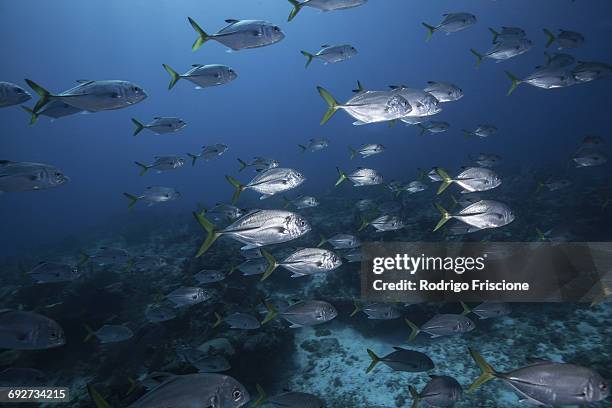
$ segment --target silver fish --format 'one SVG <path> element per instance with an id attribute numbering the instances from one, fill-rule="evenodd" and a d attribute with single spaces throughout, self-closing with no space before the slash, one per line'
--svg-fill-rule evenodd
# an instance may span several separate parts
<path id="1" fill-rule="evenodd" d="M 125 326 L 121 325 L 104 325 L 94 332 L 90 328 L 86 326 L 88 333 L 85 339 L 87 342 L 90 338 L 95 336 L 102 344 L 110 343 L 126 341 L 134 336 L 132 330 Z"/>
<path id="2" fill-rule="evenodd" d="M 201 214 L 194 214 L 197 220 L 208 233 L 206 241 L 203 243 L 196 256 L 201 256 L 214 242 L 220 236 L 227 236 L 245 244 L 244 249 L 250 249 L 272 244 L 286 242 L 298 238 L 302 236 L 311 230 L 309 223 L 303 218 L 295 213 L 279 210 L 254 210 L 237 220 L 226 228 L 217 231 L 212 224 Z"/>
<path id="3" fill-rule="evenodd" d="M 164 134 L 176 132 L 182 129 L 187 125 L 184 120 L 176 117 L 155 117 L 151 123 L 144 124 L 134 118 L 131 119 L 135 127 L 133 134 L 135 136 L 139 133 L 144 129 L 149 130 L 156 134 Z"/>
<path id="4" fill-rule="evenodd" d="M 31 94 L 19 86 L 15 84 L 7 82 L 0 82 L 0 108 L 5 107 L 16 105 L 26 102 L 32 98 Z"/>
<path id="5" fill-rule="evenodd" d="M 349 149 L 351 153 L 350 158 L 352 159 L 359 154 L 363 158 L 365 158 L 385 152 L 385 147 L 381 144 L 363 144 L 358 149 L 354 149 L 349 146 Z"/>
<path id="6" fill-rule="evenodd" d="M 277 167 L 261 172 L 248 183 L 243 185 L 231 176 L 226 176 L 226 179 L 234 186 L 236 190 L 232 198 L 232 203 L 236 202 L 241 192 L 247 189 L 250 189 L 262 194 L 260 200 L 266 199 L 276 194 L 295 188 L 300 185 L 305 181 L 305 177 L 299 172 L 290 168 L 283 168 Z"/>
<path id="7" fill-rule="evenodd" d="M 585 40 L 584 36 L 577 32 L 566 30 L 559 30 L 559 32 L 556 36 L 549 30 L 545 28 L 543 30 L 547 37 L 547 42 L 545 46 L 547 49 L 553 42 L 557 42 L 559 50 L 570 48 L 577 48 L 584 44 Z"/>
<path id="8" fill-rule="evenodd" d="M 246 214 L 246 211 L 235 206 L 228 204 L 219 203 L 205 213 L 212 219 L 217 222 L 222 220 L 227 221 L 232 221 L 237 219 Z"/>
<path id="9" fill-rule="evenodd" d="M 265 21 L 257 20 L 244 20 L 228 19 L 224 21 L 229 24 L 214 34 L 208 34 L 189 16 L 188 20 L 193 28 L 199 36 L 194 43 L 192 47 L 194 51 L 198 49 L 208 40 L 213 40 L 218 42 L 235 51 L 261 47 L 273 44 L 282 40 L 285 36 L 281 29 L 277 26 Z"/>
<path id="10" fill-rule="evenodd" d="M 266 279 L 277 267 L 283 267 L 292 273 L 291 277 L 294 278 L 319 273 L 330 272 L 336 269 L 342 265 L 341 259 L 333 252 L 325 249 L 315 248 L 305 248 L 296 251 L 281 261 L 277 261 L 272 255 L 265 251 L 261 251 L 269 264 L 267 269 L 262 278 L 262 280 Z"/>
<path id="11" fill-rule="evenodd" d="M 446 131 L 450 128 L 450 124 L 448 122 L 440 121 L 429 121 L 417 125 L 421 130 L 421 136 L 426 132 L 433 133 L 441 133 Z"/>
<path id="12" fill-rule="evenodd" d="M 200 271 L 194 275 L 194 279 L 200 284 L 206 284 L 219 282 L 224 280 L 226 277 L 225 273 L 217 270 L 207 270 L 205 269 Z"/>
<path id="13" fill-rule="evenodd" d="M 417 406 L 419 401 L 424 401 L 428 406 L 450 408 L 454 406 L 456 402 L 460 400 L 463 393 L 463 389 L 457 380 L 449 376 L 438 376 L 430 375 L 430 380 L 420 393 L 413 387 L 409 386 L 410 393 L 414 401 L 412 406 Z"/>
<path id="14" fill-rule="evenodd" d="M 364 4 L 369 0 L 306 0 L 302 1 L 296 0 L 288 0 L 294 6 L 287 20 L 291 21 L 303 7 L 309 7 L 317 9 L 324 12 L 347 9 L 359 6 Z"/>
<path id="15" fill-rule="evenodd" d="M 235 70 L 226 65 L 214 64 L 205 65 L 199 64 L 193 64 L 191 69 L 183 74 L 180 74 L 166 64 L 162 64 L 165 70 L 170 74 L 171 78 L 168 88 L 170 91 L 180 79 L 185 79 L 195 84 L 196 85 L 195 89 L 202 89 L 215 86 L 223 85 L 235 80 L 238 76 Z"/>
<path id="16" fill-rule="evenodd" d="M 362 305 L 355 301 L 355 308 L 351 314 L 351 317 L 362 311 L 367 315 L 369 320 L 393 320 L 401 317 L 401 313 L 394 304 L 378 302 Z"/>
<path id="17" fill-rule="evenodd" d="M 402 189 L 404 190 L 410 194 L 418 193 L 427 189 L 427 185 L 419 181 L 413 181 L 409 183 Z"/>
<path id="18" fill-rule="evenodd" d="M 244 262 L 237 267 L 243 274 L 245 276 L 259 275 L 264 273 L 268 266 L 268 262 L 263 258 L 256 258 L 254 259 L 249 259 Z"/>
<path id="19" fill-rule="evenodd" d="M 370 365 L 366 370 L 366 373 L 370 372 L 380 361 L 391 368 L 395 371 L 408 372 L 422 372 L 431 370 L 435 367 L 433 361 L 425 354 L 417 351 L 405 349 L 400 347 L 393 347 L 394 351 L 383 357 L 377 356 L 372 350 L 368 349 L 367 351 L 372 361 Z"/>
<path id="20" fill-rule="evenodd" d="M 360 231 L 364 229 L 369 225 L 373 226 L 376 230 L 376 232 L 396 231 L 405 227 L 405 223 L 403 222 L 401 218 L 395 215 L 390 215 L 386 214 L 369 221 L 363 219 L 362 224 L 359 230 Z"/>
<path id="21" fill-rule="evenodd" d="M 358 168 L 350 174 L 346 174 L 338 168 L 339 178 L 335 185 L 337 186 L 347 179 L 351 181 L 355 187 L 374 185 L 382 184 L 383 178 L 376 170 L 364 168 Z"/>
<path id="22" fill-rule="evenodd" d="M 604 63 L 596 62 L 589 62 L 579 61 L 577 65 L 573 68 L 572 73 L 575 79 L 580 82 L 588 82 L 608 77 L 612 74 L 612 66 Z"/>
<path id="23" fill-rule="evenodd" d="M 70 180 L 62 171 L 53 166 L 39 163 L 23 162 L 15 162 L 7 160 L 0 160 L 0 194 L 4 192 L 19 192 L 24 191 L 39 190 L 57 187 L 65 184 Z"/>
<path id="24" fill-rule="evenodd" d="M 22 107 L 25 111 L 31 115 L 30 124 L 34 124 L 38 120 L 39 116 L 46 116 L 51 118 L 51 122 L 62 117 L 73 115 L 80 112 L 84 112 L 81 108 L 76 108 L 64 102 L 57 100 L 53 100 L 40 109 L 38 112 L 34 112 L 34 110 L 30 108 L 23 106 Z"/>
<path id="25" fill-rule="evenodd" d="M 125 250 L 121 248 L 105 247 L 101 247 L 96 250 L 96 252 L 90 255 L 83 253 L 84 259 L 82 262 L 83 263 L 90 260 L 99 266 L 116 265 L 122 264 L 127 265 L 130 261 L 130 257 L 129 253 Z"/>
<path id="26" fill-rule="evenodd" d="M 457 213 L 453 215 L 450 214 L 438 204 L 435 205 L 442 214 L 442 218 L 433 231 L 437 230 L 442 226 L 450 219 L 455 219 L 479 229 L 496 228 L 510 224 L 515 218 L 515 216 L 509 207 L 500 202 L 491 200 L 481 200 L 462 209 Z"/>
<path id="27" fill-rule="evenodd" d="M 166 202 L 173 201 L 181 197 L 181 193 L 175 189 L 171 187 L 155 186 L 150 186 L 145 189 L 145 191 L 139 195 L 134 195 L 127 193 L 123 193 L 130 201 L 128 207 L 130 208 L 134 206 L 138 201 L 144 201 L 150 206 L 158 203 L 162 203 Z"/>
<path id="28" fill-rule="evenodd" d="M 241 171 L 248 167 L 253 167 L 257 172 L 273 168 L 277 168 L 280 164 L 277 160 L 260 157 L 256 157 L 249 163 L 247 163 L 242 160 L 238 158 L 239 164 L 240 162 L 240 167 L 239 171 Z"/>
<path id="29" fill-rule="evenodd" d="M 249 314 L 243 313 L 234 313 L 224 318 L 217 313 L 215 313 L 216 319 L 217 319 L 213 327 L 217 327 L 223 322 L 229 324 L 231 329 L 254 330 L 259 329 L 261 325 L 257 318 Z"/>
<path id="30" fill-rule="evenodd" d="M 303 152 L 309 151 L 310 152 L 314 152 L 322 150 L 328 147 L 330 142 L 326 139 L 311 139 L 304 145 L 298 145 L 302 151 Z"/>
<path id="31" fill-rule="evenodd" d="M 476 314 L 480 319 L 486 319 L 500 317 L 509 315 L 511 312 L 511 308 L 508 303 L 498 302 L 484 302 L 477 306 L 471 308 L 466 305 L 462 301 L 462 307 L 463 305 L 465 315 L 472 313 Z"/>
<path id="32" fill-rule="evenodd" d="M 176 308 L 194 305 L 205 301 L 211 298 L 211 293 L 204 289 L 197 287 L 181 287 L 174 290 L 165 296 L 167 299 L 174 303 Z"/>
<path id="33" fill-rule="evenodd" d="M 65 344 L 65 337 L 64 332 L 57 322 L 37 313 L 6 309 L 0 310 L 0 348 L 16 350 L 32 350 L 47 349 L 61 346 Z"/>
<path id="34" fill-rule="evenodd" d="M 305 301 L 300 301 L 291 305 L 283 311 L 278 311 L 272 307 L 271 303 L 266 303 L 269 312 L 262 324 L 262 325 L 273 319 L 278 314 L 291 324 L 290 328 L 296 328 L 321 324 L 333 320 L 338 314 L 334 306 L 328 302 L 315 300 L 307 300 Z"/>
<path id="35" fill-rule="evenodd" d="M 599 147 L 603 145 L 604 145 L 604 140 L 601 136 L 593 135 L 588 135 L 584 136 L 581 142 L 584 147 Z"/>
<path id="36" fill-rule="evenodd" d="M 153 169 L 159 173 L 170 170 L 178 169 L 184 165 L 184 159 L 180 157 L 176 156 L 156 156 L 155 161 L 151 164 L 145 164 L 138 162 L 133 162 L 141 168 L 140 175 L 144 175 L 148 170 Z"/>
<path id="37" fill-rule="evenodd" d="M 572 159 L 576 164 L 576 168 L 585 167 L 589 167 L 601 165 L 607 163 L 607 157 L 604 153 L 597 151 L 588 149 L 584 149 L 575 154 Z"/>
<path id="38" fill-rule="evenodd" d="M 424 332 L 430 334 L 432 339 L 436 337 L 455 335 L 469 332 L 474 330 L 475 326 L 474 322 L 466 316 L 458 314 L 438 314 L 425 323 L 420 328 L 406 318 L 405 320 L 411 329 L 411 334 L 409 338 L 409 341 L 413 340 L 420 332 Z"/>
<path id="39" fill-rule="evenodd" d="M 319 246 L 320 246 L 327 242 L 332 245 L 336 249 L 348 249 L 357 248 L 361 246 L 361 242 L 356 236 L 348 234 L 337 234 L 326 240 L 323 236 Z"/>
<path id="40" fill-rule="evenodd" d="M 479 67 L 483 60 L 486 58 L 492 59 L 499 62 L 521 55 L 529 51 L 533 47 L 533 43 L 530 39 L 522 38 L 521 39 L 509 40 L 497 43 L 484 54 L 472 49 L 470 50 L 477 58 L 476 66 Z"/>
<path id="41" fill-rule="evenodd" d="M 215 355 L 213 356 L 206 356 L 200 359 L 196 360 L 190 363 L 201 373 L 215 373 L 227 371 L 231 369 L 231 366 L 229 362 L 224 356 L 220 355 Z"/>
<path id="42" fill-rule="evenodd" d="M 146 92 L 139 86 L 129 81 L 113 80 L 79 80 L 77 86 L 58 94 L 53 94 L 48 91 L 33 81 L 25 79 L 29 86 L 39 94 L 40 98 L 33 111 L 37 113 L 48 103 L 55 100 L 58 100 L 81 110 L 92 112 L 125 108 L 140 102 L 144 100 L 147 96 Z"/>
<path id="43" fill-rule="evenodd" d="M 489 137 L 497 133 L 498 129 L 496 126 L 488 124 L 477 125 L 476 129 L 470 130 L 462 129 L 466 137 L 473 136 L 477 136 L 483 138 Z"/>
<path id="44" fill-rule="evenodd" d="M 463 12 L 443 14 L 444 18 L 438 25 L 434 26 L 424 23 L 421 24 L 428 29 L 426 40 L 429 40 L 435 32 L 440 30 L 448 34 L 460 31 L 470 27 L 477 22 L 477 18 L 473 14 Z"/>
<path id="45" fill-rule="evenodd" d="M 524 29 L 517 27 L 512 27 L 502 26 L 500 31 L 497 31 L 492 28 L 489 29 L 493 36 L 492 43 L 498 43 L 520 39 L 524 38 L 526 37 L 526 33 Z"/>
<path id="46" fill-rule="evenodd" d="M 526 401 L 533 405 L 544 406 L 585 405 L 606 399 L 609 395 L 609 388 L 605 380 L 595 370 L 573 364 L 560 363 L 543 360 L 536 360 L 527 366 L 503 373 L 495 371 L 475 350 L 469 349 L 470 353 L 482 372 L 481 376 L 470 386 L 470 391 L 485 383 L 496 378 L 501 380 L 508 385 L 518 394 L 521 399 Z"/>
<path id="47" fill-rule="evenodd" d="M 376 203 L 371 199 L 362 199 L 355 203 L 355 205 L 358 210 L 363 212 L 372 209 L 376 208 Z"/>
<path id="48" fill-rule="evenodd" d="M 196 161 L 198 158 L 202 158 L 207 161 L 214 159 L 221 156 L 227 151 L 229 147 L 223 144 L 213 144 L 215 145 L 203 146 L 201 152 L 196 154 L 186 153 L 192 160 L 192 166 L 195 166 Z"/>
<path id="49" fill-rule="evenodd" d="M 316 207 L 320 204 L 316 198 L 311 196 L 300 196 L 290 200 L 285 198 L 286 203 L 285 208 L 290 205 L 292 205 L 299 209 L 311 208 Z"/>
<path id="50" fill-rule="evenodd" d="M 348 60 L 356 56 L 358 52 L 352 45 L 346 44 L 340 45 L 323 45 L 321 50 L 314 54 L 304 51 L 300 52 L 307 58 L 306 67 L 309 66 L 313 59 L 321 59 L 326 64 L 332 64 Z"/>
<path id="51" fill-rule="evenodd" d="M 145 311 L 145 315 L 148 321 L 156 323 L 167 321 L 175 319 L 177 316 L 173 309 L 164 305 L 156 304 L 151 304 L 147 306 Z"/>
<path id="52" fill-rule="evenodd" d="M 157 387 L 151 390 L 129 406 L 129 408 L 156 408 L 181 407 L 198 407 L 204 404 L 221 408 L 238 408 L 246 406 L 250 400 L 250 395 L 244 386 L 231 377 L 225 375 L 213 373 L 192 374 L 171 376 Z"/>
<path id="53" fill-rule="evenodd" d="M 445 170 L 438 168 L 436 169 L 438 174 L 442 179 L 442 183 L 438 190 L 438 194 L 440 194 L 453 183 L 457 184 L 464 189 L 460 192 L 463 194 L 479 191 L 486 191 L 497 187 L 501 185 L 501 180 L 497 174 L 490 169 L 482 167 L 469 167 L 464 169 L 455 177 L 450 177 Z"/>
<path id="54" fill-rule="evenodd" d="M 338 103 L 334 97 L 325 89 L 321 87 L 317 87 L 318 92 L 328 105 L 328 108 L 320 124 L 326 123 L 335 113 L 339 109 L 343 110 L 356 120 L 354 124 L 359 125 L 396 120 L 409 115 L 413 108 L 407 99 L 393 91 L 363 91 L 358 93 L 343 104 Z"/>
<path id="55" fill-rule="evenodd" d="M 77 279 L 80 275 L 78 268 L 74 266 L 59 263 L 49 262 L 42 262 L 26 273 L 36 283 L 41 284 L 46 283 L 69 282 Z"/>
<path id="56" fill-rule="evenodd" d="M 556 191 L 564 189 L 572 185 L 571 181 L 567 179 L 557 179 L 555 180 L 547 180 L 546 182 L 540 183 L 539 184 L 538 189 L 544 187 L 550 191 Z"/>
<path id="57" fill-rule="evenodd" d="M 480 153 L 474 160 L 477 164 L 483 167 L 492 167 L 496 166 L 501 163 L 502 157 L 496 154 L 490 154 Z"/>
<path id="58" fill-rule="evenodd" d="M 549 69 L 560 68 L 564 68 L 572 65 L 576 62 L 576 58 L 571 55 L 563 53 L 554 53 L 550 54 L 545 51 L 545 55 L 547 60 L 546 65 Z M 536 69 L 540 69 L 544 67 L 536 67 Z"/>
<path id="59" fill-rule="evenodd" d="M 434 96 L 440 103 L 456 101 L 460 99 L 464 96 L 463 90 L 456 85 L 444 82 L 428 81 L 427 84 L 428 84 L 424 91 Z"/>
<path id="60" fill-rule="evenodd" d="M 507 71 L 506 74 L 512 82 L 512 85 L 506 95 L 510 95 L 520 84 L 525 83 L 543 89 L 552 89 L 566 87 L 574 85 L 578 82 L 569 68 L 552 68 L 544 67 L 533 72 L 533 73 L 522 79 Z"/>

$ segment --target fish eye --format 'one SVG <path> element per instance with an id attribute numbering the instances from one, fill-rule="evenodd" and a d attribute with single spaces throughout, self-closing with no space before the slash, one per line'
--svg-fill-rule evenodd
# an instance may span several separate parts
<path id="1" fill-rule="evenodd" d="M 57 177 L 62 176 L 62 173 L 61 172 L 57 172 L 56 171 L 55 176 L 59 176 Z"/>
<path id="2" fill-rule="evenodd" d="M 19 94 L 23 94 L 24 92 L 25 91 L 19 88 L 17 88 L 16 87 L 15 92 Z"/>
<path id="3" fill-rule="evenodd" d="M 242 397 L 242 392 L 240 390 L 236 389 L 235 389 L 232 394 L 234 401 L 239 401 Z"/>
<path id="4" fill-rule="evenodd" d="M 280 28 L 278 26 L 274 26 L 273 29 L 274 31 L 279 32 L 280 30 Z"/>
<path id="5" fill-rule="evenodd" d="M 608 388 L 606 383 L 601 383 L 599 387 L 600 389 L 600 390 L 604 391 L 608 389 L 606 388 Z"/>

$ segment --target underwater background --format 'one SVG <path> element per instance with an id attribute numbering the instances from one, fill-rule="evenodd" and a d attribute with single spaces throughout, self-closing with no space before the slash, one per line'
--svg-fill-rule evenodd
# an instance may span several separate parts
<path id="1" fill-rule="evenodd" d="M 46 190 L 0 193 L 0 308 L 35 311 L 56 320 L 65 331 L 66 345 L 53 349 L 0 353 L 0 370 L 17 367 L 38 369 L 45 374 L 45 384 L 70 387 L 73 407 L 93 406 L 85 386 L 91 382 L 113 406 L 128 406 L 145 392 L 138 380 L 153 372 L 180 374 L 198 372 L 183 354 L 217 338 L 227 339 L 232 349 L 222 348 L 232 368 L 225 372 L 242 383 L 256 400 L 256 383 L 272 396 L 287 389 L 315 394 L 329 407 L 403 407 L 412 404 L 409 384 L 421 391 L 429 379 L 427 373 L 398 372 L 382 364 L 366 375 L 370 361 L 366 348 L 383 355 L 401 345 L 427 354 L 436 364 L 430 374 L 453 375 L 465 389 L 457 407 L 520 407 L 514 392 L 493 382 L 468 393 L 467 388 L 480 373 L 467 348 L 475 348 L 500 371 L 523 366 L 529 356 L 588 366 L 608 380 L 612 377 L 611 304 L 512 304 L 512 313 L 497 319 L 476 320 L 477 329 L 463 335 L 405 342 L 411 332 L 402 318 L 421 324 L 438 313 L 462 313 L 459 304 L 398 305 L 402 319 L 371 320 L 363 313 L 350 317 L 359 294 L 359 262 L 346 262 L 333 272 L 294 279 L 279 269 L 265 282 L 237 271 L 210 286 L 215 293 L 210 300 L 179 310 L 175 319 L 152 323 L 143 312 L 176 288 L 196 285 L 193 276 L 202 269 L 230 272 L 244 261 L 239 243 L 223 237 L 203 257 L 194 257 L 206 234 L 191 212 L 230 202 L 234 189 L 224 178 L 228 174 L 245 183 L 257 174 L 250 169 L 241 170 L 237 158 L 270 157 L 307 177 L 298 188 L 260 202 L 255 192 L 243 191 L 237 205 L 243 209 L 280 209 L 286 205 L 281 196 L 314 195 L 321 204 L 296 211 L 311 223 L 312 231 L 295 241 L 269 247 L 277 259 L 301 247 L 316 247 L 321 238 L 339 233 L 354 234 L 362 241 L 437 241 L 453 239 L 519 242 L 540 240 L 542 230 L 550 240 L 612 241 L 612 190 L 610 164 L 577 168 L 572 160 L 586 135 L 597 135 L 610 142 L 610 78 L 548 91 L 522 84 L 509 97 L 506 70 L 522 78 L 546 62 L 544 28 L 575 30 L 587 39 L 578 49 L 566 50 L 579 60 L 612 63 L 612 3 L 605 0 L 581 1 L 436 1 L 372 0 L 357 8 L 324 13 L 305 7 L 290 23 L 286 19 L 293 5 L 283 0 L 169 1 L 40 1 L 0 2 L 1 79 L 27 88 L 26 77 L 55 93 L 73 87 L 76 80 L 124 79 L 140 85 L 148 95 L 144 101 L 124 109 L 75 115 L 53 121 L 41 116 L 34 125 L 19 105 L 0 109 L 0 159 L 53 164 L 71 179 L 66 185 Z M 350 98 L 359 81 L 367 89 L 385 89 L 391 84 L 423 89 L 429 80 L 458 84 L 465 96 L 431 118 L 451 123 L 448 132 L 421 135 L 420 127 L 385 123 L 354 126 L 346 112 L 337 112 L 326 125 L 319 125 L 327 106 L 315 88 L 321 85 L 341 102 Z M 483 152 L 500 155 L 503 162 L 494 168 L 503 181 L 490 195 L 511 207 L 517 219 L 507 226 L 452 238 L 434 228 L 440 217 L 433 202 L 451 208 L 450 194 L 436 196 L 437 185 L 424 176 L 434 166 L 457 170 Z M 279 318 L 253 331 L 214 326 L 215 316 L 243 312 L 263 319 L 262 299 L 320 299 L 334 304 L 339 316 L 325 325 L 291 329 Z M 187 21 L 189 15 L 211 34 L 225 26 L 225 19 L 261 19 L 279 25 L 287 37 L 272 46 L 234 52 L 212 40 L 193 53 L 190 48 L 197 35 Z M 492 44 L 488 27 L 521 26 L 535 45 L 529 52 L 498 64 L 488 59 L 477 68 L 470 48 L 485 52 Z M 239 75 L 229 84 L 197 90 L 183 79 L 168 91 L 169 75 L 161 66 L 166 63 L 182 74 L 194 64 L 227 64 Z M 335 188 L 338 167 L 347 173 L 360 165 L 375 169 L 388 181 L 422 181 L 427 190 L 397 195 L 382 185 L 355 188 L 346 182 Z M 379 205 L 395 202 L 407 227 L 394 232 L 358 231 L 363 214 L 355 205 L 359 199 L 371 199 Z M 69 282 L 34 284 L 24 273 L 45 260 L 79 266 L 80 277 Z M 422 22 L 437 24 L 447 12 L 472 12 L 479 19 L 473 27 L 448 35 L 436 32 L 428 42 Z M 326 65 L 315 59 L 306 70 L 302 49 L 314 53 L 324 44 L 352 44 L 359 53 L 348 61 Z M 181 193 L 177 200 L 151 206 L 138 202 L 131 210 L 123 193 L 138 194 L 149 186 L 171 186 Z M 180 116 L 188 125 L 176 133 L 156 135 L 146 129 L 134 137 L 131 117 L 147 123 L 157 116 Z M 118 343 L 83 342 L 88 327 L 95 329 L 107 324 L 125 324 L 135 335 Z M 140 175 L 134 161 L 150 164 L 155 156 L 177 154 L 186 160 L 177 170 Z M 123 263 L 99 265 L 82 259 L 105 247 L 120 248 L 130 254 Z M 217 143 L 226 144 L 229 150 L 215 159 L 192 162 L 186 154 Z M 386 152 L 365 159 L 351 158 L 349 149 L 366 143 L 382 143 Z M 491 137 L 465 137 L 462 131 L 485 123 L 494 124 L 499 130 Z M 328 139 L 328 148 L 312 152 L 298 148 L 313 138 Z M 538 185 L 552 178 L 570 180 L 570 186 L 554 192 Z M 140 268 L 133 259 L 156 259 Z M 593 405 L 611 407 L 610 397 Z M 609 158 L 609 143 L 600 148 Z"/>

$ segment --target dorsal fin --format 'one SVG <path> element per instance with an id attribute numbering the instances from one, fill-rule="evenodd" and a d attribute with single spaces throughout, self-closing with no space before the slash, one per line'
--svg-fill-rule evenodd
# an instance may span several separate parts
<path id="1" fill-rule="evenodd" d="M 80 84 L 85 84 L 90 83 L 95 81 L 92 80 L 80 79 L 75 81 Z"/>
<path id="2" fill-rule="evenodd" d="M 241 20 L 233 19 L 226 19 L 225 22 L 229 24 L 233 24 L 238 22 Z"/>
<path id="3" fill-rule="evenodd" d="M 192 67 L 201 67 L 204 65 L 202 64 L 192 64 Z"/>
<path id="4" fill-rule="evenodd" d="M 327 48 L 331 46 L 327 44 L 326 44 L 320 46 L 323 48 Z"/>

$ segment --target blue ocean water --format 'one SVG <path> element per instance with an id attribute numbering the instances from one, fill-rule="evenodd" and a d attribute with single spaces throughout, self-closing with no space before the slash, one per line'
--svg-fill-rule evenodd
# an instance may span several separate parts
<path id="1" fill-rule="evenodd" d="M 212 308 L 202 308 L 200 317 L 185 316 L 161 329 L 142 328 L 142 308 L 189 279 L 201 268 L 226 270 L 242 261 L 237 245 L 229 240 L 220 241 L 199 261 L 192 257 L 206 235 L 190 215 L 199 205 L 209 208 L 229 201 L 234 191 L 225 174 L 246 183 L 257 173 L 239 170 L 238 158 L 269 157 L 304 174 L 307 180 L 287 197 L 305 194 L 320 198 L 321 206 L 303 211 L 315 228 L 300 246 L 318 244 L 318 234 L 357 233 L 360 218 L 354 202 L 362 198 L 401 201 L 403 218 L 411 220 L 409 230 L 379 234 L 364 232 L 361 240 L 442 240 L 445 236 L 431 233 L 439 217 L 433 205 L 437 186 L 421 175 L 435 166 L 458 170 L 481 152 L 499 154 L 504 161 L 496 170 L 503 180 L 498 197 L 511 205 L 518 218 L 510 226 L 465 239 L 537 240 L 536 230 L 571 229 L 571 241 L 610 240 L 610 164 L 577 169 L 571 160 L 585 135 L 598 135 L 610 142 L 610 78 L 548 91 L 523 84 L 506 97 L 511 83 L 504 70 L 523 78 L 546 61 L 546 37 L 542 29 L 579 31 L 587 40 L 578 49 L 564 50 L 580 61 L 612 62 L 612 3 L 605 0 L 579 1 L 442 1 L 372 0 L 357 8 L 324 13 L 305 6 L 291 23 L 286 19 L 293 6 L 284 0 L 179 1 L 159 0 L 47 2 L 27 0 L 0 3 L 0 43 L 3 53 L 0 80 L 18 84 L 34 95 L 25 105 L 32 107 L 38 96 L 23 81 L 27 77 L 55 93 L 76 86 L 75 80 L 119 79 L 132 81 L 148 92 L 146 100 L 125 109 L 74 115 L 53 121 L 43 116 L 32 126 L 27 113 L 15 106 L 0 109 L 0 159 L 53 164 L 71 178 L 67 185 L 47 190 L 0 194 L 0 258 L 8 275 L 2 307 L 38 310 L 57 301 L 88 312 L 67 316 L 65 310 L 54 313 L 70 340 L 64 350 L 24 357 L 19 362 L 51 373 L 67 359 L 94 359 L 100 368 L 95 372 L 89 362 L 61 369 L 54 384 L 71 384 L 79 398 L 74 406 L 88 406 L 84 383 L 105 383 L 106 395 L 126 388 L 127 379 L 113 370 L 121 360 L 131 377 L 164 367 L 175 357 L 168 351 L 181 341 L 195 347 L 214 336 Z M 248 357 L 233 356 L 231 374 L 253 390 L 256 382 L 279 391 L 304 379 L 300 391 L 317 393 L 333 407 L 409 406 L 406 377 L 395 373 L 365 381 L 366 347 L 395 345 L 408 329 L 401 323 L 349 320 L 352 298 L 358 295 L 358 266 L 346 264 L 341 278 L 313 279 L 297 290 L 290 278 L 262 288 L 237 276 L 219 294 L 223 311 L 254 310 L 261 294 L 335 299 L 342 316 L 330 325 L 328 334 L 313 329 L 291 332 L 279 325 L 269 327 L 268 338 L 246 341 L 242 334 L 226 334 Z M 498 356 L 507 368 L 520 366 L 507 360 L 538 353 L 595 366 L 604 377 L 610 379 L 609 304 L 600 306 L 548 305 L 544 317 L 535 318 L 532 305 L 519 305 L 517 314 L 496 323 L 486 323 L 482 333 L 455 341 L 451 349 L 440 342 L 417 344 L 456 376 L 461 372 L 464 388 L 478 375 L 466 352 L 469 341 L 494 354 L 490 339 L 507 340 L 520 324 L 524 330 L 500 351 L 516 350 L 512 357 Z M 451 123 L 447 133 L 421 135 L 419 127 L 385 123 L 358 126 L 341 110 L 325 125 L 318 124 L 328 107 L 315 88 L 322 85 L 341 103 L 351 97 L 359 80 L 366 89 L 383 89 L 396 84 L 423 90 L 429 80 L 459 85 L 465 95 L 460 101 L 442 104 L 442 112 L 430 118 Z M 155 254 L 167 259 L 166 269 L 147 270 L 144 278 L 102 268 L 64 292 L 64 287 L 23 288 L 18 265 L 28 268 L 53 257 L 77 264 L 81 251 L 89 252 L 100 246 L 122 247 L 134 256 Z M 186 20 L 190 15 L 210 34 L 226 26 L 225 19 L 262 19 L 279 25 L 287 37 L 272 46 L 231 52 L 213 40 L 194 52 L 190 48 L 197 35 Z M 485 52 L 492 41 L 487 27 L 521 26 L 535 45 L 529 52 L 504 62 L 484 61 L 477 70 L 470 48 Z M 384 186 L 353 188 L 346 182 L 336 188 L 337 167 L 348 173 L 360 165 L 378 170 L 386 182 L 423 180 L 428 190 L 396 199 Z M 194 64 L 225 64 L 236 70 L 239 78 L 226 85 L 197 90 L 185 79 L 168 91 L 169 75 L 161 66 L 166 63 L 182 74 Z M 82 344 L 83 323 L 98 327 L 111 320 L 131 323 L 138 339 L 121 350 Z M 471 12 L 479 19 L 474 26 L 450 35 L 437 31 L 428 42 L 422 22 L 438 24 L 445 12 Z M 346 62 L 325 65 L 317 59 L 306 69 L 301 49 L 316 53 L 323 44 L 353 44 L 359 54 Z M 123 192 L 138 194 L 149 186 L 172 186 L 182 193 L 178 200 L 149 207 L 140 202 L 130 211 Z M 187 127 L 176 133 L 156 135 L 146 130 L 134 137 L 131 117 L 147 123 L 157 116 L 177 116 L 187 121 Z M 177 170 L 140 176 L 134 161 L 149 163 L 157 156 L 174 154 L 185 157 L 185 165 Z M 515 396 L 492 387 L 458 406 L 515 406 Z M 280 196 L 259 202 L 257 193 L 246 190 L 239 199 L 240 208 L 281 208 L 285 204 Z M 228 152 L 213 160 L 191 164 L 187 155 L 217 142 L 229 146 Z M 366 143 L 383 143 L 385 153 L 365 159 L 350 159 L 349 148 Z M 537 192 L 538 184 L 552 178 L 569 178 L 573 185 L 559 192 Z M 489 138 L 465 138 L 461 130 L 492 123 L 500 130 Z M 303 153 L 298 146 L 313 138 L 329 139 L 328 149 Z M 259 378 L 254 367 L 278 350 Z M 537 337 L 541 321 L 549 322 L 548 336 Z M 249 295 L 227 293 L 237 286 L 253 290 Z M 437 307 L 415 311 L 421 321 Z M 113 403 L 128 405 L 129 399 L 113 394 Z M 427 378 L 408 377 L 421 390 Z M 126 285 L 117 292 L 102 289 L 114 283 Z M 316 346 L 322 349 L 316 357 L 304 353 Z M 580 323 L 581 336 L 567 335 Z M 387 386 L 387 397 L 373 391 Z M 328 359 L 330 369 L 319 372 Z"/>

